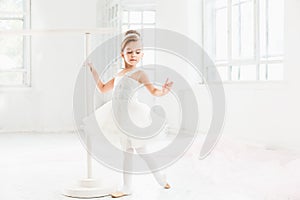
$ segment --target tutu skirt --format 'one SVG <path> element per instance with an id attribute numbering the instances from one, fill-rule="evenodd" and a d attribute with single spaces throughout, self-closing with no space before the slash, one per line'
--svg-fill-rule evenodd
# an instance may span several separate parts
<path id="1" fill-rule="evenodd" d="M 123 151 L 130 147 L 137 148 L 142 147 L 150 143 L 152 143 L 159 138 L 161 134 L 152 138 L 148 139 L 141 139 L 133 138 L 127 135 L 119 128 L 114 119 L 112 105 L 112 101 L 110 100 L 94 111 L 94 113 L 83 120 L 83 122 L 87 124 L 87 122 L 94 114 L 99 127 L 106 138 L 111 144 Z M 150 114 L 150 107 L 146 104 L 140 102 L 136 100 L 132 100 L 134 101 L 129 101 L 128 108 L 128 113 L 131 121 L 138 127 L 143 128 L 149 126 L 152 122 Z"/>

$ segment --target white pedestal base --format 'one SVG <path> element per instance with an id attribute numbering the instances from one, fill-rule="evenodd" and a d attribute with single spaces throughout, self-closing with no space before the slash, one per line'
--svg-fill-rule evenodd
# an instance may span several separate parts
<path id="1" fill-rule="evenodd" d="M 66 196 L 76 198 L 94 198 L 106 196 L 115 191 L 116 188 L 114 187 L 105 187 L 100 185 L 99 181 L 97 181 L 94 179 L 84 179 L 80 181 L 79 180 L 79 184 L 64 190 L 63 193 Z"/>

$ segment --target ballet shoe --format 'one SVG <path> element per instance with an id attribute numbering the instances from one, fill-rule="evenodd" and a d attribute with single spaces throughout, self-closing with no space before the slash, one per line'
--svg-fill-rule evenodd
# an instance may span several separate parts
<path id="1" fill-rule="evenodd" d="M 163 187 L 166 189 L 170 189 L 170 186 L 167 182 L 166 185 Z"/>
<path id="2" fill-rule="evenodd" d="M 121 197 L 131 195 L 120 191 L 116 191 L 118 192 L 114 192 L 109 195 L 113 198 L 120 198 Z"/>
<path id="3" fill-rule="evenodd" d="M 167 183 L 166 179 L 166 175 L 165 174 L 161 175 L 163 176 L 161 185 L 165 188 L 163 189 L 170 189 L 170 185 Z"/>

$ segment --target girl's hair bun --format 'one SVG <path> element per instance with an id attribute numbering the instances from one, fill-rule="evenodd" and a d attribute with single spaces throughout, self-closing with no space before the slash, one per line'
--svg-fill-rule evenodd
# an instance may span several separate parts
<path id="1" fill-rule="evenodd" d="M 130 34 L 135 34 L 139 36 L 140 36 L 140 33 L 138 31 L 134 30 L 128 30 L 127 32 L 126 30 L 125 36 L 129 35 Z"/>
<path id="2" fill-rule="evenodd" d="M 127 32 L 126 30 L 125 36 L 122 42 L 121 47 L 121 52 L 125 49 L 126 45 L 130 42 L 136 41 L 140 41 L 140 33 L 135 30 L 128 30 Z"/>

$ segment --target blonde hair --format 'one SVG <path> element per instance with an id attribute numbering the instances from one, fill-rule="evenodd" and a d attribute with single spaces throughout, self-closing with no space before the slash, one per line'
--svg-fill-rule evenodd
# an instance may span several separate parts
<path id="1" fill-rule="evenodd" d="M 140 33 L 135 30 L 128 30 L 125 34 L 125 36 L 122 42 L 121 47 L 121 52 L 123 52 L 126 46 L 129 42 L 133 42 L 140 41 Z"/>

